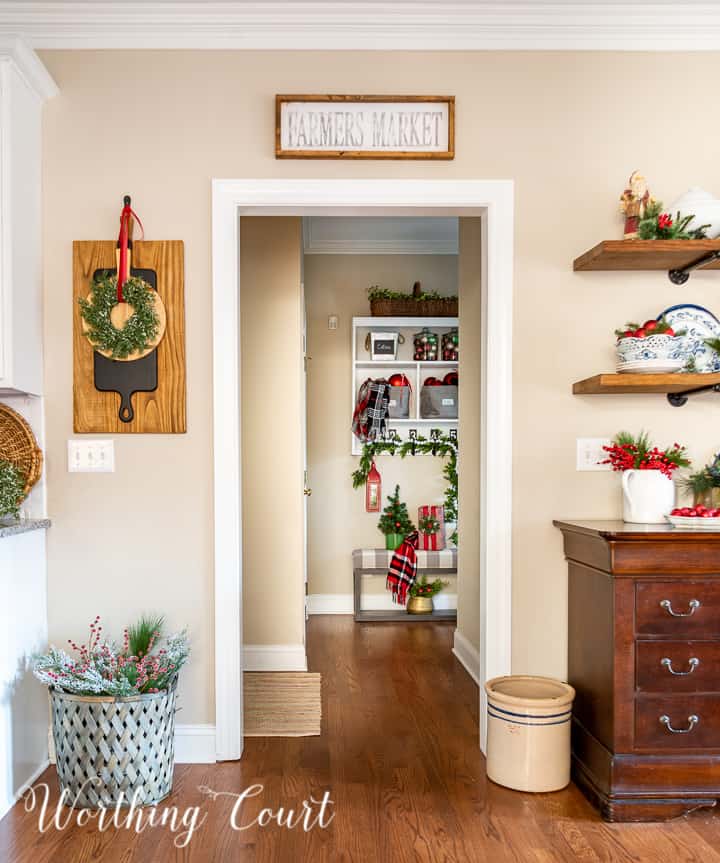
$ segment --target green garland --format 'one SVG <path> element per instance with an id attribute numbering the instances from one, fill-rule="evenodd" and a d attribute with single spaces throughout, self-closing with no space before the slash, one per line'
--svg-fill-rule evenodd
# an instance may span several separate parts
<path id="1" fill-rule="evenodd" d="M 434 440 L 419 436 L 414 440 L 385 440 L 371 441 L 364 444 L 358 468 L 352 475 L 353 488 L 357 489 L 365 485 L 373 461 L 376 455 L 385 453 L 391 455 L 399 454 L 402 459 L 412 454 L 428 454 L 448 459 L 443 468 L 443 475 L 448 483 L 444 499 L 445 521 L 456 522 L 458 517 L 458 478 L 457 465 L 458 443 L 457 439 L 446 434 L 439 434 Z M 457 530 L 449 537 L 456 545 L 458 540 Z"/>
<path id="2" fill-rule="evenodd" d="M 102 277 L 94 281 L 91 290 L 91 298 L 78 300 L 82 316 L 88 327 L 87 337 L 94 347 L 110 353 L 114 359 L 124 359 L 136 352 L 142 352 L 152 345 L 158 334 L 160 323 L 155 308 L 152 288 L 142 279 L 136 277 L 128 278 L 123 287 L 123 299 L 134 308 L 134 313 L 127 321 L 122 330 L 115 329 L 110 317 L 112 308 L 117 304 L 117 277 L 104 272 Z"/>
<path id="3" fill-rule="evenodd" d="M 19 468 L 7 460 L 0 459 L 0 517 L 9 515 L 15 517 L 19 515 L 19 505 L 22 499 L 25 485 L 25 477 Z"/>

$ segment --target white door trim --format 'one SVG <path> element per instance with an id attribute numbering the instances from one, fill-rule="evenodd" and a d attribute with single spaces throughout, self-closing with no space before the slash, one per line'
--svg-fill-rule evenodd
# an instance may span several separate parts
<path id="1" fill-rule="evenodd" d="M 480 681 L 510 672 L 511 642 L 512 319 L 513 271 L 513 182 L 506 180 L 276 180 L 214 180 L 213 184 L 212 225 L 213 280 L 215 612 L 216 720 L 218 760 L 237 759 L 242 755 L 242 583 L 240 438 L 239 261 L 239 215 L 421 215 L 484 216 L 485 230 L 483 304 L 486 353 L 481 391 L 483 426 L 481 462 L 482 487 L 481 514 Z M 481 743 L 485 737 L 485 710 L 481 685 Z"/>

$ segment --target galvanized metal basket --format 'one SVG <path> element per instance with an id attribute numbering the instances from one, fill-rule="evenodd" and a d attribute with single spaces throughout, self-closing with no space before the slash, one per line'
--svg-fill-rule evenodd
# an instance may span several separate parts
<path id="1" fill-rule="evenodd" d="M 175 682 L 168 690 L 126 698 L 78 696 L 50 689 L 57 773 L 62 791 L 66 789 L 73 807 L 96 809 L 102 807 L 129 806 L 134 799 L 138 805 L 155 804 L 171 792 L 174 766 L 174 726 L 176 687 Z"/>

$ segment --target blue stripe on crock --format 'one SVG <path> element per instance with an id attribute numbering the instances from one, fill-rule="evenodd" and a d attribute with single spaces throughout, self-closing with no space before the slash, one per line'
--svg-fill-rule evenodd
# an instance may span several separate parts
<path id="1" fill-rule="evenodd" d="M 488 707 L 492 707 L 492 709 L 510 716 L 533 719 L 545 719 L 563 717 L 569 716 L 572 712 L 571 708 L 558 714 L 537 715 L 517 713 L 499 707 L 489 701 L 488 702 Z"/>
<path id="2" fill-rule="evenodd" d="M 488 707 L 488 716 L 504 721 L 510 724 L 527 726 L 532 727 L 552 726 L 569 723 L 571 718 L 570 715 L 565 719 L 549 722 L 524 722 L 493 713 L 490 707 Z"/>

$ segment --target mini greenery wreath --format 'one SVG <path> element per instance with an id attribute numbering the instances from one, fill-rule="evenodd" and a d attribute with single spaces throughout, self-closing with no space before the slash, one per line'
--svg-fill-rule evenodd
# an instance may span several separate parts
<path id="1" fill-rule="evenodd" d="M 134 312 L 120 331 L 113 324 L 110 317 L 113 307 L 118 304 L 116 276 L 105 273 L 102 277 L 94 281 L 91 290 L 90 297 L 78 299 L 82 317 L 88 327 L 86 336 L 94 347 L 110 354 L 114 359 L 124 359 L 134 353 L 141 353 L 151 347 L 159 332 L 160 322 L 155 307 L 154 293 L 151 287 L 140 278 L 132 277 L 125 282 L 122 291 L 124 301 L 134 308 Z"/>
<path id="2" fill-rule="evenodd" d="M 431 515 L 421 516 L 419 520 L 419 531 L 426 535 L 432 535 L 437 534 L 440 530 L 440 521 Z"/>
<path id="3" fill-rule="evenodd" d="M 9 515 L 15 517 L 19 515 L 19 505 L 23 497 L 25 485 L 25 478 L 22 472 L 17 466 L 6 460 L 0 458 L 0 517 Z"/>

